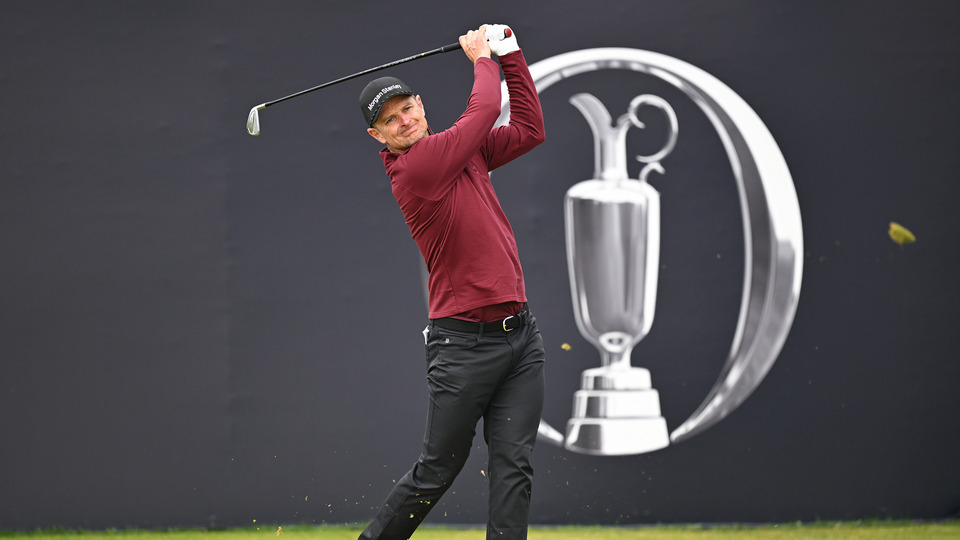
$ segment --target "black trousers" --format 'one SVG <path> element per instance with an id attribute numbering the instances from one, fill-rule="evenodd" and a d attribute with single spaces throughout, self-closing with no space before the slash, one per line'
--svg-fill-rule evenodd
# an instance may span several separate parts
<path id="1" fill-rule="evenodd" d="M 362 533 L 359 540 L 407 540 L 450 486 L 466 462 L 479 420 L 483 418 L 483 432 L 488 451 L 489 504 L 487 530 L 487 539 L 516 540 L 526 538 L 533 473 L 530 459 L 536 439 L 544 398 L 544 346 L 535 319 L 531 316 L 525 325 L 513 331 L 466 332 L 444 329 L 431 322 L 426 331 L 427 373 L 429 404 L 422 453 L 410 471 L 398 481 L 376 517 Z"/>

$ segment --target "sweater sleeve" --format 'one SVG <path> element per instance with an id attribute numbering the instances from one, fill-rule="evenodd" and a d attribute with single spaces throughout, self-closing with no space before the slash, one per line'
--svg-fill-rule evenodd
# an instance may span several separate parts
<path id="1" fill-rule="evenodd" d="M 509 95 L 510 118 L 508 124 L 494 129 L 483 146 L 482 152 L 491 171 L 524 154 L 545 141 L 545 133 L 541 106 L 537 92 L 522 51 L 518 51 L 499 58 L 504 73 Z"/>
<path id="2" fill-rule="evenodd" d="M 437 200 L 445 194 L 487 137 L 500 114 L 500 71 L 496 61 L 480 57 L 474 65 L 474 85 L 465 111 L 452 127 L 442 132 L 423 138 L 402 154 L 388 167 L 387 174 L 405 189 L 424 199 Z"/>

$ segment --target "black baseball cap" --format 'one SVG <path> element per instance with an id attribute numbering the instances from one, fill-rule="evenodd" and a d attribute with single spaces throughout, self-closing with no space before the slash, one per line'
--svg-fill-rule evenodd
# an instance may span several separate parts
<path id="1" fill-rule="evenodd" d="M 359 100 L 362 113 L 368 125 L 372 127 L 379 117 L 382 107 L 390 98 L 400 95 L 415 95 L 415 92 L 408 86 L 400 80 L 394 77 L 387 76 L 376 79 L 367 84 L 360 95 Z"/>

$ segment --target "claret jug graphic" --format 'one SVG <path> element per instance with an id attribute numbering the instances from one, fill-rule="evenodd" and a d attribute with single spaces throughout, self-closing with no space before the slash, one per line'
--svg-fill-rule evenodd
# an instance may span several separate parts
<path id="1" fill-rule="evenodd" d="M 614 123 L 603 104 L 591 94 L 577 94 L 569 100 L 585 117 L 595 138 L 595 178 L 578 183 L 569 189 L 565 198 L 565 222 L 568 265 L 576 323 L 582 335 L 601 351 L 601 366 L 583 371 L 580 390 L 574 394 L 573 417 L 568 421 L 565 446 L 577 452 L 605 455 L 635 454 L 663 448 L 669 444 L 666 422 L 660 413 L 659 394 L 652 388 L 650 372 L 643 368 L 631 366 L 631 350 L 649 332 L 654 317 L 659 259 L 660 215 L 659 193 L 645 181 L 650 171 L 665 172 L 659 161 L 672 150 L 677 134 L 677 121 L 673 110 L 665 101 L 653 95 L 642 95 L 632 99 L 628 111 Z M 646 103 L 663 109 L 670 121 L 670 134 L 665 148 L 653 156 L 637 156 L 645 165 L 638 181 L 627 178 L 626 133 L 631 127 L 644 128 L 635 111 Z"/>
<path id="2" fill-rule="evenodd" d="M 556 84 L 596 71 L 615 70 L 633 72 L 668 83 L 696 105 L 713 129 L 728 158 L 739 199 L 743 224 L 744 270 L 739 318 L 726 359 L 715 358 L 720 374 L 698 407 L 667 434 L 667 425 L 660 411 L 659 396 L 646 369 L 631 365 L 631 353 L 651 329 L 657 296 L 660 225 L 660 194 L 645 181 L 651 172 L 666 173 L 659 162 L 674 149 L 678 124 L 673 110 L 660 96 L 637 95 L 615 122 L 604 105 L 593 95 L 581 92 L 568 99 L 584 116 L 594 135 L 595 175 L 570 187 L 564 201 L 567 260 L 577 329 L 600 351 L 600 364 L 581 373 L 581 385 L 574 395 L 574 409 L 563 434 L 541 418 L 538 439 L 574 452 L 604 456 L 645 453 L 692 438 L 726 418 L 750 396 L 776 362 L 792 325 L 798 303 L 802 274 L 803 235 L 799 205 L 789 168 L 771 132 L 747 102 L 718 78 L 684 61 L 655 52 L 626 48 L 593 48 L 567 52 L 537 62 L 529 67 L 539 95 Z M 636 156 L 644 165 L 638 179 L 627 178 L 626 132 L 633 128 L 644 128 L 635 112 L 645 105 L 661 109 L 671 122 L 666 145 L 653 156 Z M 504 82 L 499 126 L 509 121 L 508 90 Z M 672 209 L 688 202 L 673 199 L 663 206 Z M 713 181 L 709 177 L 688 181 Z"/>

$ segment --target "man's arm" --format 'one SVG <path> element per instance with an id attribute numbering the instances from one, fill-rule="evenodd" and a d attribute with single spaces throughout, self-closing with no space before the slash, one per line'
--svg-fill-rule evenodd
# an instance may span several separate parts
<path id="1" fill-rule="evenodd" d="M 398 158 L 387 173 L 405 189 L 423 198 L 438 200 L 448 190 L 471 157 L 475 155 L 499 116 L 500 109 L 500 89 L 499 70 L 493 60 L 485 59 L 476 64 L 474 86 L 465 111 L 453 126 L 442 132 L 431 135 L 420 140 Z"/>
<path id="2" fill-rule="evenodd" d="M 493 130 L 484 145 L 482 149 L 490 171 L 501 166 L 531 150 L 545 140 L 545 133 L 541 106 L 533 81 L 522 52 L 518 50 L 499 57 L 509 92 L 510 118 L 509 123 Z"/>
<path id="3" fill-rule="evenodd" d="M 494 61 L 490 59 L 491 51 L 485 37 L 485 25 L 459 38 L 466 55 L 474 64 L 474 85 L 465 111 L 452 127 L 440 133 L 423 138 L 397 159 L 388 174 L 405 189 L 421 197 L 436 200 L 446 192 L 488 135 L 499 115 L 500 99 L 500 86 L 499 69 Z"/>

